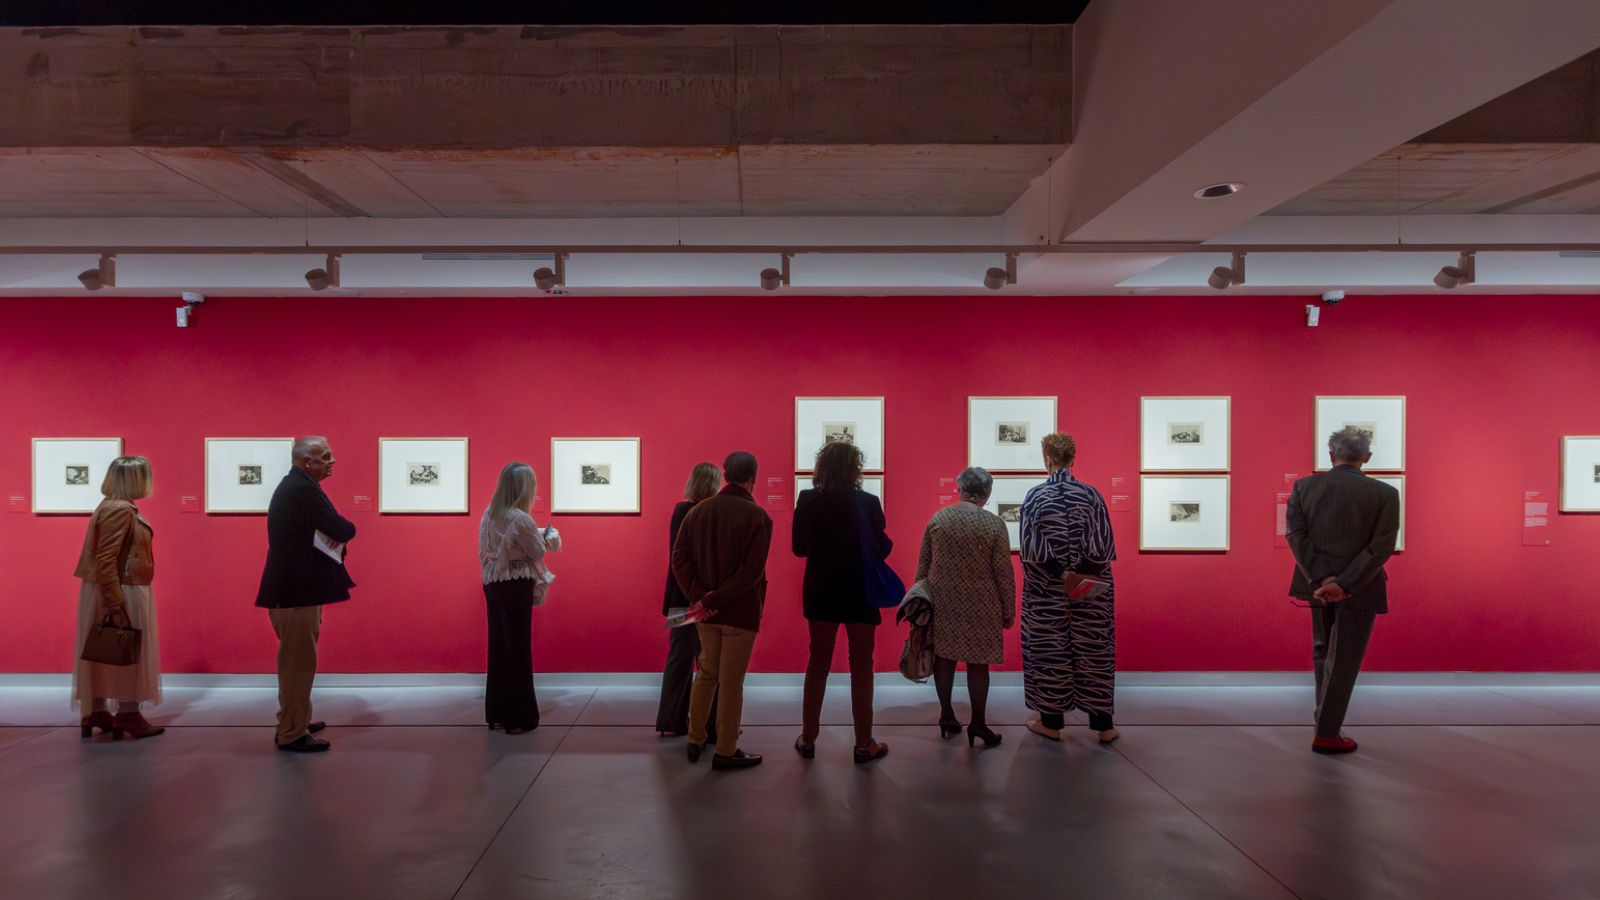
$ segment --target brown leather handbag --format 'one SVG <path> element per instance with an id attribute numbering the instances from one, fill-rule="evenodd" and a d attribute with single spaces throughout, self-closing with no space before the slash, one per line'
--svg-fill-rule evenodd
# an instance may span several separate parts
<path id="1" fill-rule="evenodd" d="M 139 662 L 142 631 L 132 627 L 124 615 L 119 625 L 116 614 L 107 614 L 99 625 L 92 627 L 86 639 L 80 658 L 86 661 L 115 666 L 128 666 Z"/>

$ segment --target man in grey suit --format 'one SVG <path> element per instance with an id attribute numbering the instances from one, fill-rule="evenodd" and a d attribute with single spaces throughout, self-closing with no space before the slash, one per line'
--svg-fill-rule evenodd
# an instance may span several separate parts
<path id="1" fill-rule="evenodd" d="M 1289 594 L 1312 605 L 1313 655 L 1316 691 L 1316 731 L 1312 751 L 1329 754 L 1355 752 L 1358 743 L 1339 734 L 1377 615 L 1387 612 L 1386 576 L 1382 567 L 1395 550 L 1399 524 L 1399 494 L 1395 488 L 1365 475 L 1360 469 L 1371 459 L 1371 434 L 1355 427 L 1347 427 L 1328 438 L 1331 471 L 1302 478 L 1295 483 L 1287 507 L 1287 536 L 1296 564 Z"/>

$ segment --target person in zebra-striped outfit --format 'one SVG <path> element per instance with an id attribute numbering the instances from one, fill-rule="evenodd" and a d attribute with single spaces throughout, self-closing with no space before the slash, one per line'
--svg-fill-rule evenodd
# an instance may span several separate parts
<path id="1" fill-rule="evenodd" d="M 1021 561 L 1024 575 L 1021 624 L 1025 703 L 1038 714 L 1028 722 L 1029 731 L 1059 742 L 1066 712 L 1081 708 L 1103 744 L 1119 737 L 1113 722 L 1115 661 L 1114 588 L 1091 600 L 1066 601 L 1061 576 L 1070 571 L 1111 581 L 1115 547 L 1107 506 L 1099 491 L 1071 475 L 1077 447 L 1070 434 L 1052 433 L 1041 442 L 1049 478 L 1027 493 L 1021 512 Z"/>

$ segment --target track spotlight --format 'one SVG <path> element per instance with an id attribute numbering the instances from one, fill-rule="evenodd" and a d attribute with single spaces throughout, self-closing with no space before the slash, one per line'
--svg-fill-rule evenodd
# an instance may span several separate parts
<path id="1" fill-rule="evenodd" d="M 768 291 L 774 291 L 780 287 L 789 285 L 791 276 L 790 261 L 792 254 L 788 253 L 781 253 L 780 268 L 768 267 L 761 270 L 759 274 L 759 282 L 762 289 Z"/>
<path id="2" fill-rule="evenodd" d="M 1007 252 L 1004 267 L 989 267 L 986 271 L 982 282 L 986 288 L 992 290 L 999 290 L 1008 285 L 1015 284 L 1017 280 L 1016 254 Z"/>
<path id="3" fill-rule="evenodd" d="M 104 287 L 115 287 L 115 256 L 110 254 L 102 254 L 96 268 L 84 270 L 77 277 L 85 289 L 92 291 L 98 290 Z"/>
<path id="4" fill-rule="evenodd" d="M 325 268 L 315 268 L 306 272 L 304 276 L 309 288 L 314 291 L 321 291 L 331 287 L 340 288 L 340 254 L 328 254 L 326 261 Z"/>
<path id="5" fill-rule="evenodd" d="M 539 267 L 533 274 L 534 281 L 537 289 L 547 292 L 554 292 L 559 287 L 564 287 L 566 279 L 565 266 L 566 253 L 557 251 L 554 255 L 554 268 L 546 267 Z"/>
<path id="6" fill-rule="evenodd" d="M 1232 266 L 1225 267 L 1221 266 L 1214 268 L 1208 279 L 1208 285 L 1214 289 L 1221 290 L 1226 289 L 1232 285 L 1245 283 L 1245 254 L 1241 252 L 1235 252 L 1232 256 Z"/>
<path id="7" fill-rule="evenodd" d="M 1434 283 L 1439 287 L 1445 289 L 1453 289 L 1459 285 L 1475 283 L 1475 253 L 1471 251 L 1464 251 L 1459 254 L 1456 266 L 1443 266 L 1433 278 Z"/>

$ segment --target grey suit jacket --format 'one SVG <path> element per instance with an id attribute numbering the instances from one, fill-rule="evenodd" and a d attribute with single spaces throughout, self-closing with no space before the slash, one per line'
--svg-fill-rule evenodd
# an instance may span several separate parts
<path id="1" fill-rule="evenodd" d="M 1348 608 L 1383 613 L 1387 612 L 1386 576 L 1382 568 L 1394 551 L 1399 527 L 1399 494 L 1395 488 L 1365 475 L 1353 466 L 1338 466 L 1330 471 L 1300 479 L 1294 485 L 1287 508 L 1287 537 L 1296 562 L 1289 594 L 1314 602 L 1312 595 L 1325 577 L 1332 576 L 1351 597 L 1340 604 Z"/>

